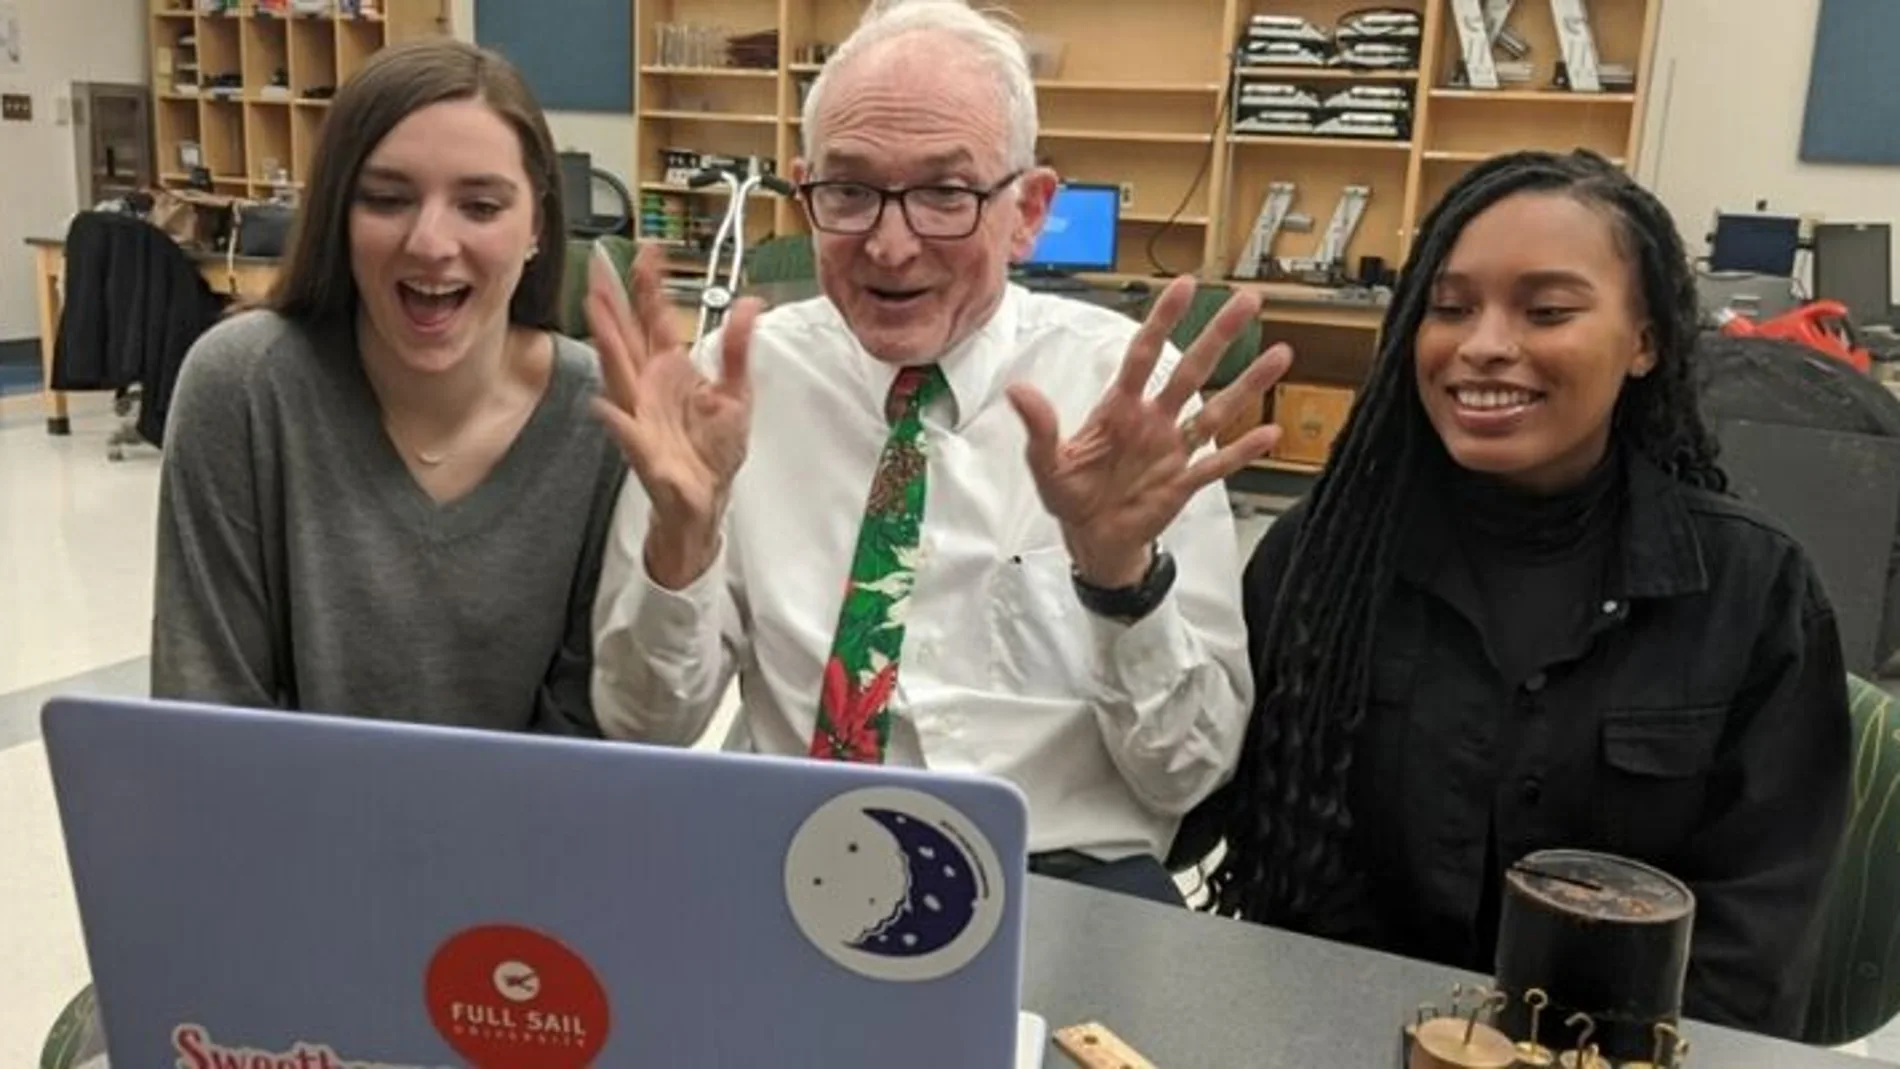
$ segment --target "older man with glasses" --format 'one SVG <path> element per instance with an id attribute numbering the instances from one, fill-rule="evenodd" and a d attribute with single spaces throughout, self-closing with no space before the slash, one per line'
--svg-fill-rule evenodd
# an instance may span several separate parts
<path id="1" fill-rule="evenodd" d="M 1261 427 L 1219 446 L 1213 434 L 1283 374 L 1290 354 L 1276 347 L 1203 405 L 1198 392 L 1221 354 L 1259 309 L 1237 296 L 1183 355 L 1166 341 L 1192 298 L 1192 279 L 1170 283 L 1143 324 L 1090 304 L 1012 287 L 1007 270 L 1033 248 L 1058 180 L 1035 162 L 1036 97 L 1022 44 L 1013 31 L 956 0 L 876 3 L 818 76 L 805 107 L 797 193 L 813 228 L 821 297 L 768 312 L 743 299 L 695 358 L 671 331 L 651 248 L 638 261 L 633 303 L 620 298 L 609 271 L 595 270 L 588 313 L 608 386 L 598 406 L 637 475 L 621 498 L 596 607 L 595 713 L 610 736 L 682 744 L 702 733 L 736 672 L 748 745 L 759 752 L 986 773 L 1013 780 L 1029 799 L 1031 870 L 1179 902 L 1162 864 L 1180 817 L 1229 775 L 1245 730 L 1252 689 L 1239 602 L 1237 540 L 1221 479 L 1271 447 L 1276 430 Z"/>

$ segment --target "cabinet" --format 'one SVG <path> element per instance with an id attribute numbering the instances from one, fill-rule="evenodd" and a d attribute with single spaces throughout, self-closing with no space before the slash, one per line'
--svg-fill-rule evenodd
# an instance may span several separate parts
<path id="1" fill-rule="evenodd" d="M 150 0 L 155 143 L 159 184 L 169 187 L 187 186 L 200 168 L 215 192 L 250 198 L 295 197 L 301 190 L 335 90 L 377 51 L 397 41 L 449 31 L 447 0 Z"/>

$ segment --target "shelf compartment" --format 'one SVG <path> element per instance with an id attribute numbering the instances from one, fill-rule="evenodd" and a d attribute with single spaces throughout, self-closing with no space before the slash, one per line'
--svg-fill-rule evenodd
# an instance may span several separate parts
<path id="1" fill-rule="evenodd" d="M 1164 83 L 1216 83 L 1224 77 L 1224 54 L 1231 41 L 1222 3 L 1161 3 L 1148 0 L 1091 4 L 1060 0 L 1021 0 L 1009 6 L 1019 23 L 1033 56 L 1046 50 L 1055 60 L 1034 70 L 1037 77 L 1049 81 L 1126 83 L 1131 69 L 1139 69 L 1143 77 Z M 1139 48 L 1140 60 L 1131 66 L 1130 48 Z"/>
<path id="2" fill-rule="evenodd" d="M 290 100 L 291 92 L 288 28 L 284 21 L 274 18 L 257 18 L 244 21 L 243 71 L 247 95 L 254 100 Z"/>
<path id="3" fill-rule="evenodd" d="M 1244 0 L 1238 5 L 1244 23 L 1245 17 L 1252 14 L 1293 16 L 1305 18 L 1330 31 L 1348 14 L 1365 9 L 1368 5 L 1362 0 L 1250 0 Z M 1400 0 L 1384 6 L 1423 13 L 1424 8 L 1423 0 Z"/>
<path id="4" fill-rule="evenodd" d="M 1431 105 L 1428 153 L 1492 154 L 1509 149 L 1541 149 L 1561 152 L 1582 147 L 1612 158 L 1626 154 L 1635 109 L 1625 104 L 1608 103 L 1553 106 L 1541 99 L 1521 97 L 1435 97 Z"/>
<path id="5" fill-rule="evenodd" d="M 153 26 L 152 57 L 153 85 L 158 95 L 177 95 L 175 89 L 182 84 L 195 89 L 200 70 L 195 21 L 189 11 L 181 13 L 165 12 L 163 18 Z"/>
<path id="6" fill-rule="evenodd" d="M 1530 82 L 1520 85 L 1505 84 L 1500 90 L 1480 91 L 1515 95 L 1564 96 L 1629 95 L 1625 94 L 1575 94 L 1555 87 L 1556 64 L 1562 53 L 1549 3 L 1519 3 L 1507 24 L 1529 47 L 1528 61 L 1533 66 Z M 1647 4 L 1625 0 L 1610 0 L 1589 5 L 1591 28 L 1601 63 L 1637 67 L 1642 45 Z M 1448 87 L 1462 52 L 1453 19 L 1443 18 L 1439 55 L 1443 66 L 1433 81 Z"/>
<path id="7" fill-rule="evenodd" d="M 289 70 L 292 90 L 300 100 L 312 88 L 337 86 L 337 35 L 332 20 L 296 19 L 291 21 L 288 30 Z"/>
<path id="8" fill-rule="evenodd" d="M 290 118 L 292 175 L 299 183 L 308 180 L 324 126 L 329 114 L 328 108 L 299 106 L 292 109 Z"/>
<path id="9" fill-rule="evenodd" d="M 1282 227 L 1269 253 L 1278 258 L 1311 257 L 1319 248 L 1345 186 L 1366 185 L 1372 190 L 1359 224 L 1343 255 L 1343 269 L 1356 274 L 1362 257 L 1375 256 L 1394 269 L 1401 260 L 1409 156 L 1398 152 L 1341 153 L 1329 145 L 1302 147 L 1277 145 L 1280 151 L 1262 152 L 1247 148 L 1239 149 L 1231 162 L 1231 181 L 1216 268 L 1223 276 L 1232 271 L 1240 252 L 1244 249 L 1270 184 L 1283 181 L 1296 185 L 1291 211 L 1311 218 L 1312 228 L 1300 233 Z M 1328 304 L 1312 309 L 1307 321 L 1364 323 L 1379 318 L 1361 307 Z M 1282 298 L 1298 291 L 1281 290 Z"/>
<path id="10" fill-rule="evenodd" d="M 1220 124 L 1215 95 L 1183 97 L 1177 94 L 1139 94 L 1115 93 L 1039 93 L 1038 110 L 1044 137 L 1051 137 L 1053 131 L 1077 131 L 1108 130 L 1127 135 L 1132 141 L 1153 138 L 1207 143 Z"/>
<path id="11" fill-rule="evenodd" d="M 270 183 L 278 180 L 272 173 L 273 167 L 284 169 L 286 180 L 296 180 L 291 111 L 288 107 L 269 104 L 251 104 L 246 107 L 246 137 L 248 146 L 249 174 L 251 181 L 258 183 Z"/>
<path id="12" fill-rule="evenodd" d="M 240 102 L 206 100 L 201 109 L 202 142 L 205 164 L 217 180 L 246 183 L 244 107 Z"/>
<path id="13" fill-rule="evenodd" d="M 196 24 L 200 95 L 209 99 L 227 95 L 234 99 L 242 94 L 241 85 L 221 91 L 213 89 L 211 79 L 223 77 L 243 78 L 244 71 L 240 30 L 243 23 L 238 19 L 220 16 L 199 19 Z"/>
<path id="14" fill-rule="evenodd" d="M 1099 142 L 1075 141 L 1044 146 L 1045 162 L 1054 168 L 1065 182 L 1117 185 L 1127 190 L 1121 210 L 1122 220 L 1164 219 L 1178 208 L 1186 218 L 1206 218 L 1209 213 L 1205 181 L 1195 182 L 1206 154 L 1194 145 L 1184 150 L 1130 153 L 1122 146 Z"/>
<path id="15" fill-rule="evenodd" d="M 766 77 L 688 76 L 676 72 L 664 74 L 642 73 L 638 95 L 641 112 L 694 114 L 698 113 L 718 113 L 739 116 L 762 117 L 764 121 L 775 122 L 778 108 L 778 84 L 774 72 L 761 72 Z"/>
<path id="16" fill-rule="evenodd" d="M 161 98 L 156 104 L 154 115 L 155 135 L 159 169 L 166 173 L 181 173 L 185 171 L 185 164 L 181 157 L 180 146 L 186 142 L 198 143 L 202 154 L 199 104 L 196 98 Z"/>
<path id="17" fill-rule="evenodd" d="M 383 47 L 385 40 L 385 26 L 381 20 L 355 19 L 337 19 L 335 23 L 335 49 L 338 84 L 346 82 L 365 65 L 371 56 Z"/>

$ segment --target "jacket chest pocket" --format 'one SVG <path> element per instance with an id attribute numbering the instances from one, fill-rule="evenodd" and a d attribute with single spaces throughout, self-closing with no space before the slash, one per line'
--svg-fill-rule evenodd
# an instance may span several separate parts
<path id="1" fill-rule="evenodd" d="M 1643 859 L 1660 859 L 1672 853 L 1692 834 L 1704 808 L 1725 722 L 1726 706 L 1710 706 L 1660 710 L 1617 710 L 1606 713 L 1601 726 L 1601 762 L 1597 807 L 1610 850 Z"/>

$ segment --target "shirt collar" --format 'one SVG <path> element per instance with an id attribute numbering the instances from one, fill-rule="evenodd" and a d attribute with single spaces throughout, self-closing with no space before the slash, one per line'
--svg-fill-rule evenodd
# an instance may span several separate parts
<path id="1" fill-rule="evenodd" d="M 1020 316 L 1021 288 L 1007 284 L 996 308 L 982 326 L 938 358 L 955 410 L 954 430 L 961 430 L 993 401 L 1011 360 Z M 886 400 L 899 368 L 869 354 L 851 331 L 841 312 L 826 298 L 825 303 L 835 331 L 845 339 L 852 373 L 861 386 L 864 403 L 882 419 Z"/>
<path id="2" fill-rule="evenodd" d="M 1707 590 L 1709 581 L 1701 547 L 1685 498 L 1684 486 L 1633 449 L 1626 456 L 1626 503 L 1605 595 L 1616 599 L 1673 597 Z M 1445 511 L 1428 488 L 1429 478 L 1418 480 L 1399 562 L 1399 574 L 1416 585 L 1429 588 L 1441 577 L 1455 538 Z M 1420 461 L 1427 471 L 1433 460 Z"/>

